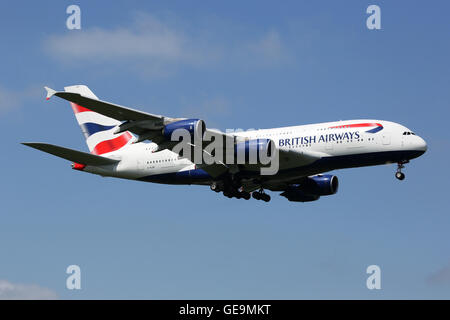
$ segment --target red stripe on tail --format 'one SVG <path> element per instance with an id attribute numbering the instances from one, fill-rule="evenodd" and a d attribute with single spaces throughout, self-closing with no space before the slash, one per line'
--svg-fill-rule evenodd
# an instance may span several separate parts
<path id="1" fill-rule="evenodd" d="M 83 107 L 71 102 L 72 103 L 70 103 L 75 114 L 88 111 L 92 111 L 91 110 Z"/>
<path id="2" fill-rule="evenodd" d="M 132 137 L 132 136 L 129 132 L 125 132 L 125 133 L 116 138 L 108 140 L 103 141 L 97 144 L 92 152 L 94 154 L 98 155 L 114 151 L 119 149 L 126 145 L 128 142 Z"/>

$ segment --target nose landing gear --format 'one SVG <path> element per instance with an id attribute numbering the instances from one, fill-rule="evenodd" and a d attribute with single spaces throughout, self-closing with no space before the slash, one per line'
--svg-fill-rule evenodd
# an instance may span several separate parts
<path id="1" fill-rule="evenodd" d="M 404 180 L 405 178 L 405 174 L 401 172 L 399 172 L 399 171 L 395 173 L 395 177 L 399 180 Z"/>
<path id="2" fill-rule="evenodd" d="M 405 175 L 402 171 L 403 167 L 404 169 L 404 164 L 408 163 L 410 161 L 400 161 L 402 162 L 398 162 L 397 170 L 395 174 L 395 177 L 400 181 L 405 179 Z"/>

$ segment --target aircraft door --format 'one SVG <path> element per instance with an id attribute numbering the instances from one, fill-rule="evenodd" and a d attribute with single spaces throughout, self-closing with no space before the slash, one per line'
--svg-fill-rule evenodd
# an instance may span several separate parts
<path id="1" fill-rule="evenodd" d="M 382 138 L 382 144 L 385 145 L 390 145 L 391 141 L 391 137 L 390 133 L 383 133 Z"/>
<path id="2" fill-rule="evenodd" d="M 145 168 L 145 161 L 141 159 L 137 160 L 137 165 L 139 170 L 144 170 Z"/>

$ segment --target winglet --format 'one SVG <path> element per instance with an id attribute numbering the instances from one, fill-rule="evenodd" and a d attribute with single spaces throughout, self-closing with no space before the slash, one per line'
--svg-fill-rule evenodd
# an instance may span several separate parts
<path id="1" fill-rule="evenodd" d="M 44 87 L 47 92 L 46 100 L 49 100 L 56 92 L 56 91 L 50 88 L 45 86 L 46 87 Z"/>

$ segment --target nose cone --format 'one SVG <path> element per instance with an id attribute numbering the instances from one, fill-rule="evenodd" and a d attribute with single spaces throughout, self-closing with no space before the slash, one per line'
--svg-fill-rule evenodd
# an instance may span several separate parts
<path id="1" fill-rule="evenodd" d="M 415 144 L 415 149 L 424 153 L 427 151 L 427 144 L 424 139 L 418 136 L 415 137 L 417 138 L 416 140 L 414 144 Z"/>

